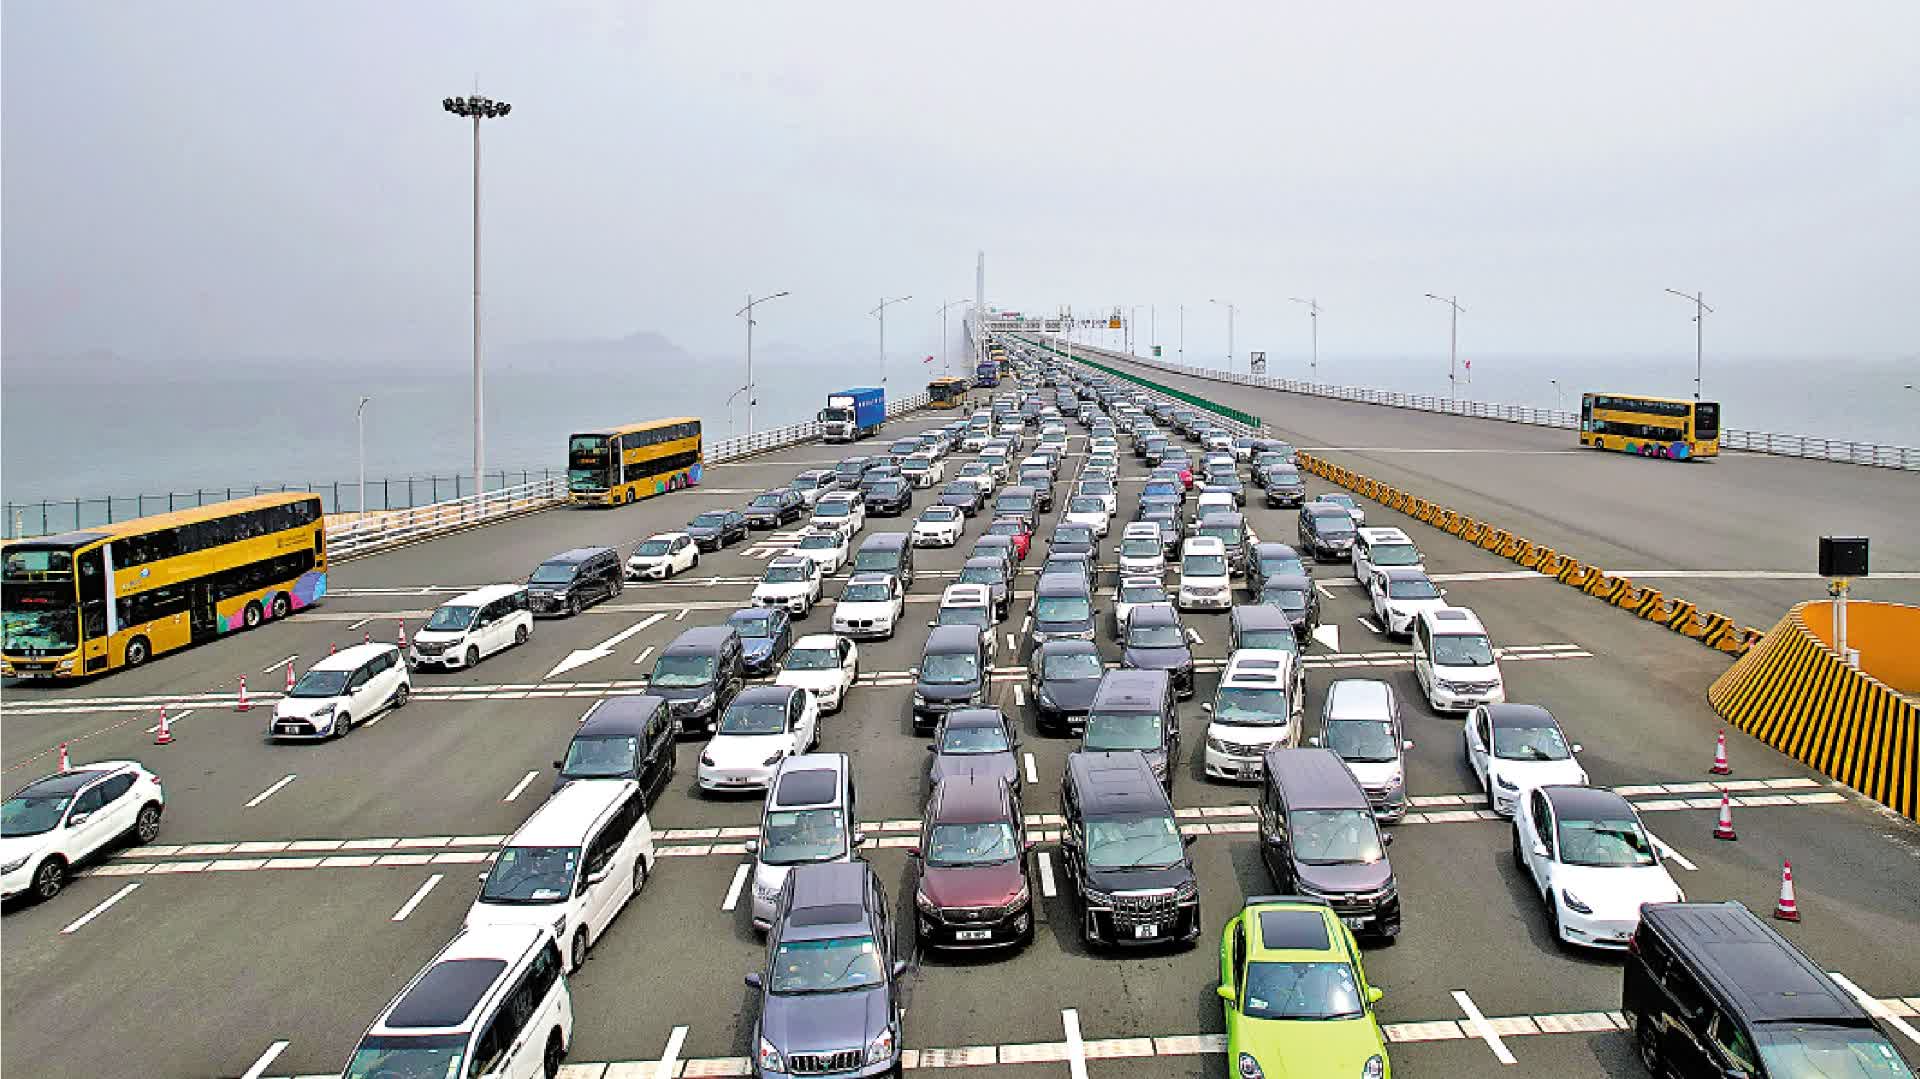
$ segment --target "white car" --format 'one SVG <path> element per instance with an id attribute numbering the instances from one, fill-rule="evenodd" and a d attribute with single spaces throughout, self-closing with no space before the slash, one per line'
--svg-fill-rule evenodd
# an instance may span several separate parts
<path id="1" fill-rule="evenodd" d="M 526 642 L 535 628 L 524 583 L 484 586 L 441 604 L 412 637 L 406 656 L 411 667 L 438 666 L 448 669 L 471 668 L 484 657 Z"/>
<path id="2" fill-rule="evenodd" d="M 1687 897 L 1664 867 L 1665 848 L 1646 830 L 1632 804 L 1611 790 L 1581 786 L 1534 787 L 1517 805 L 1513 825 L 1513 853 L 1517 864 L 1532 880 L 1548 909 L 1554 935 L 1567 944 L 1614 950 L 1626 950 L 1639 922 L 1641 906 L 1651 903 L 1683 902 Z"/>
<path id="3" fill-rule="evenodd" d="M 1111 516 L 1117 512 L 1117 492 L 1113 483 L 1105 478 L 1084 478 L 1076 484 L 1073 494 L 1076 497 L 1085 495 L 1099 498 L 1107 515 Z"/>
<path id="4" fill-rule="evenodd" d="M 834 491 L 820 497 L 808 522 L 809 529 L 828 529 L 836 531 L 849 539 L 863 529 L 865 522 L 865 511 L 864 500 L 857 491 Z"/>
<path id="5" fill-rule="evenodd" d="M 276 704 L 266 730 L 269 739 L 321 739 L 345 736 L 356 724 L 370 720 L 387 708 L 402 708 L 411 696 L 410 674 L 397 646 L 378 642 L 348 647 L 315 663 Z"/>
<path id="6" fill-rule="evenodd" d="M 1195 504 L 1195 511 L 1188 522 L 1195 527 L 1208 513 L 1239 513 L 1238 508 L 1230 491 L 1202 491 Z"/>
<path id="7" fill-rule="evenodd" d="M 1207 435 L 1203 440 L 1203 449 L 1208 453 L 1221 453 L 1231 458 L 1233 454 L 1232 436 L 1221 433 Z"/>
<path id="8" fill-rule="evenodd" d="M 690 535 L 684 532 L 654 534 L 637 544 L 628 558 L 625 574 L 629 580 L 670 578 L 676 574 L 697 566 L 699 562 L 698 546 Z"/>
<path id="9" fill-rule="evenodd" d="M 858 647 L 849 639 L 831 634 L 812 634 L 800 638 L 793 643 L 774 681 L 777 686 L 793 686 L 811 691 L 822 711 L 837 712 L 843 709 L 847 696 L 859 675 Z"/>
<path id="10" fill-rule="evenodd" d="M 1393 569 L 1383 571 L 1375 575 L 1369 586 L 1369 594 L 1375 620 L 1383 632 L 1392 636 L 1409 636 L 1422 611 L 1446 607 L 1446 591 L 1433 583 L 1422 571 Z"/>
<path id="11" fill-rule="evenodd" d="M 977 458 L 979 463 L 984 464 L 996 483 L 1006 482 L 1009 472 L 1009 454 L 1005 448 L 997 447 L 990 447 Z"/>
<path id="12" fill-rule="evenodd" d="M 1093 435 L 1089 441 L 1089 454 L 1106 453 L 1111 454 L 1117 452 L 1118 446 L 1117 440 L 1113 435 Z"/>
<path id="13" fill-rule="evenodd" d="M 1364 585 L 1369 584 L 1379 573 L 1389 569 L 1411 569 L 1425 572 L 1422 556 L 1413 542 L 1402 530 L 1395 528 L 1356 528 L 1356 534 L 1350 553 L 1354 578 Z"/>
<path id="14" fill-rule="evenodd" d="M 799 537 L 795 544 L 784 552 L 784 557 L 804 558 L 813 562 L 823 576 L 835 573 L 844 565 L 849 557 L 849 543 L 847 537 L 836 529 L 810 529 Z"/>
<path id="15" fill-rule="evenodd" d="M 905 612 L 904 591 L 895 575 L 882 573 L 857 573 L 847 583 L 834 608 L 832 626 L 835 633 L 853 637 L 878 637 L 891 639 Z"/>
<path id="16" fill-rule="evenodd" d="M 944 481 L 945 471 L 944 464 L 929 453 L 923 452 L 908 456 L 901 464 L 901 473 L 917 488 L 930 488 Z"/>
<path id="17" fill-rule="evenodd" d="M 1119 573 L 1123 576 L 1148 575 L 1157 581 L 1165 568 L 1165 553 L 1159 525 L 1155 522 L 1133 522 L 1125 526 L 1117 552 Z"/>
<path id="18" fill-rule="evenodd" d="M 1061 519 L 1063 523 L 1075 523 L 1087 525 L 1093 532 L 1096 537 L 1104 537 L 1109 532 L 1109 519 L 1104 502 L 1097 495 L 1077 494 L 1068 499 L 1065 512 Z"/>
<path id="19" fill-rule="evenodd" d="M 1122 576 L 1116 585 L 1115 592 L 1114 615 L 1117 629 L 1124 634 L 1128 619 L 1133 609 L 1144 605 L 1168 603 L 1169 599 L 1160 576 Z"/>
<path id="20" fill-rule="evenodd" d="M 4 833 L 0 835 L 0 888 L 8 900 L 29 892 L 34 902 L 52 899 L 67 885 L 76 866 L 126 837 L 144 845 L 156 839 L 165 801 L 161 780 L 135 761 L 118 760 L 81 764 L 23 786 L 4 802 Z"/>
<path id="21" fill-rule="evenodd" d="M 1177 605 L 1183 611 L 1204 608 L 1224 610 L 1230 608 L 1233 601 L 1228 557 L 1222 540 L 1209 536 L 1197 536 L 1185 541 L 1182 548 Z"/>
<path id="22" fill-rule="evenodd" d="M 984 474 L 967 475 L 963 474 L 953 482 L 967 484 L 977 489 L 983 502 L 991 497 L 994 486 L 991 476 Z"/>
<path id="23" fill-rule="evenodd" d="M 951 547 L 956 546 L 963 532 L 965 519 L 963 512 L 956 506 L 935 504 L 924 509 L 915 521 L 912 528 L 911 539 L 914 546 Z"/>
<path id="24" fill-rule="evenodd" d="M 1203 768 L 1207 777 L 1235 781 L 1258 781 L 1263 775 L 1266 750 L 1299 746 L 1303 703 L 1295 688 L 1297 654 L 1276 650 L 1240 649 L 1229 656 L 1213 701 L 1201 707 L 1208 717 L 1203 754 Z"/>
<path id="25" fill-rule="evenodd" d="M 810 558 L 781 556 L 770 560 L 761 582 L 755 586 L 750 602 L 756 606 L 785 608 L 795 618 L 805 617 L 822 597 L 822 575 L 820 565 Z"/>
<path id="26" fill-rule="evenodd" d="M 784 758 L 809 752 L 819 744 L 818 705 L 809 689 L 778 684 L 771 686 L 751 686 L 735 695 L 713 728 L 714 733 L 698 758 L 697 783 L 703 791 L 765 790 Z"/>
<path id="27" fill-rule="evenodd" d="M 1463 725 L 1463 754 L 1496 814 L 1511 816 L 1527 791 L 1539 786 L 1556 785 L 1584 786 L 1589 777 L 1574 757 L 1583 747 L 1568 743 L 1555 718 L 1542 706 L 1517 704 L 1497 704 L 1474 707 L 1468 714 Z"/>

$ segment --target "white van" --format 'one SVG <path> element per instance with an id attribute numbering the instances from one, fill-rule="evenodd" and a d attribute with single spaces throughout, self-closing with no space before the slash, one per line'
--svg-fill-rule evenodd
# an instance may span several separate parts
<path id="1" fill-rule="evenodd" d="M 572 1040 L 574 1016 L 560 952 L 548 928 L 523 924 L 463 928 L 398 994 L 363 1035 L 341 1074 L 345 1079 L 361 1079 L 405 1075 L 449 1075 L 529 1079 L 556 1074 Z"/>
<path id="2" fill-rule="evenodd" d="M 1228 609 L 1233 604 L 1229 559 L 1223 542 L 1216 537 L 1200 536 L 1183 541 L 1176 606 L 1183 611 L 1199 608 Z"/>
<path id="3" fill-rule="evenodd" d="M 484 887 L 466 915 L 467 927 L 526 924 L 547 927 L 567 947 L 566 970 L 577 971 L 588 951 L 628 901 L 642 889 L 656 857 L 653 835 L 639 784 L 631 779 L 597 780 L 572 781 L 554 792 L 505 844 L 482 879 Z"/>
<path id="4" fill-rule="evenodd" d="M 1438 712 L 1464 712 L 1478 705 L 1505 702 L 1504 684 L 1494 648 L 1482 623 L 1470 608 L 1440 607 L 1421 611 L 1412 631 L 1412 658 L 1415 674 L 1433 709 Z"/>
<path id="5" fill-rule="evenodd" d="M 412 667 L 433 666 L 455 669 L 474 666 L 482 658 L 527 641 L 535 628 L 524 584 L 502 584 L 479 588 L 441 604 L 409 643 L 408 661 Z"/>
<path id="6" fill-rule="evenodd" d="M 315 663 L 275 705 L 267 730 L 268 739 L 323 739 L 345 736 L 355 724 L 370 721 L 385 709 L 403 707 L 410 698 L 410 676 L 397 645 L 370 643 L 348 647 Z"/>

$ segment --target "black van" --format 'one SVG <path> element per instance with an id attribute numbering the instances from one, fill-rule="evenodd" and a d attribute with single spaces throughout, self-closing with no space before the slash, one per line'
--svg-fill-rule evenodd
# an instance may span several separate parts
<path id="1" fill-rule="evenodd" d="M 1142 751 L 1156 778 L 1171 795 L 1175 768 L 1180 759 L 1180 736 L 1173 678 L 1167 670 L 1116 669 L 1105 673 L 1096 689 L 1081 730 L 1083 751 L 1102 752 Z"/>
<path id="2" fill-rule="evenodd" d="M 639 783 L 644 806 L 650 806 L 675 773 L 674 733 L 667 700 L 653 694 L 609 696 L 593 705 L 575 733 L 563 759 L 552 762 L 557 772 L 553 788 L 555 792 L 572 781 L 588 779 L 632 779 Z"/>
<path id="3" fill-rule="evenodd" d="M 534 615 L 575 615 L 588 606 L 621 593 L 624 585 L 623 565 L 619 553 L 611 547 L 584 547 L 563 552 L 543 561 L 529 577 L 527 593 L 529 606 Z"/>
<path id="4" fill-rule="evenodd" d="M 989 673 L 980 629 L 969 625 L 948 625 L 931 629 L 920 664 L 911 671 L 916 680 L 912 700 L 912 726 L 915 734 L 930 734 L 949 711 L 959 708 L 981 707 L 987 703 Z"/>
<path id="5" fill-rule="evenodd" d="M 1265 754 L 1262 799 L 1258 809 L 1261 853 L 1278 891 L 1324 899 L 1356 935 L 1371 935 L 1393 940 L 1401 929 L 1401 911 L 1396 880 L 1385 851 L 1393 836 L 1381 832 L 1366 793 L 1338 755 L 1324 748 L 1273 748 Z"/>
<path id="6" fill-rule="evenodd" d="M 1169 799 L 1144 756 L 1137 752 L 1077 752 L 1069 754 L 1061 789 L 1062 849 L 1068 883 L 1082 903 L 1082 937 L 1091 944 L 1128 945 L 1196 941 L 1201 931 L 1198 883 L 1187 848 L 1192 839 L 1181 834 Z"/>
<path id="7" fill-rule="evenodd" d="M 856 574 L 870 572 L 888 574 L 898 578 L 903 592 L 912 586 L 914 575 L 914 550 L 909 533 L 900 532 L 877 532 L 867 537 L 854 554 L 852 572 Z"/>
<path id="8" fill-rule="evenodd" d="M 1622 1014 L 1632 1032 L 1643 1064 L 1653 1076 L 1761 1077 L 1808 1074 L 1806 1061 L 1832 1057 L 1849 1075 L 1907 1075 L 1895 1064 L 1902 1059 L 1859 1002 L 1753 912 L 1737 902 L 1652 904 L 1642 907 L 1623 976 Z"/>
<path id="9" fill-rule="evenodd" d="M 657 656 L 648 684 L 649 694 L 665 699 L 681 733 L 704 732 L 709 722 L 722 713 L 735 694 L 743 687 L 745 678 L 742 642 L 731 625 L 697 627 L 684 631 Z"/>

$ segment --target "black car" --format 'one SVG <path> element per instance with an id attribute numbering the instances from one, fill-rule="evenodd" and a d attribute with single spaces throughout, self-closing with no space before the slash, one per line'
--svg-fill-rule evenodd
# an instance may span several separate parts
<path id="1" fill-rule="evenodd" d="M 870 485 L 863 485 L 869 516 L 900 516 L 913 505 L 914 499 L 912 482 L 898 476 L 888 476 L 875 481 Z"/>
<path id="2" fill-rule="evenodd" d="M 898 957 L 891 907 L 876 875 L 864 859 L 845 862 L 796 865 L 787 873 L 768 928 L 765 971 L 746 974 L 745 984 L 758 992 L 758 1010 L 749 1044 L 754 1045 L 753 1074 L 760 1077 L 829 1074 L 861 1077 L 896 1074 L 900 1064 L 903 1011 L 900 982 L 909 965 Z"/>
<path id="3" fill-rule="evenodd" d="M 954 482 L 942 487 L 937 499 L 937 504 L 958 507 L 966 517 L 973 517 L 980 511 L 985 497 L 981 488 L 974 484 Z"/>
<path id="4" fill-rule="evenodd" d="M 687 526 L 686 530 L 702 551 L 716 551 L 736 541 L 746 539 L 750 531 L 745 516 L 738 510 L 710 510 L 697 515 Z"/>
<path id="5" fill-rule="evenodd" d="M 562 552 L 542 562 L 528 578 L 527 594 L 529 607 L 536 616 L 577 615 L 588 606 L 620 594 L 624 586 L 624 568 L 617 551 L 607 547 L 585 547 Z"/>
<path id="6" fill-rule="evenodd" d="M 1290 465 L 1280 464 L 1266 468 L 1259 475 L 1263 478 L 1259 481 L 1265 489 L 1265 504 L 1274 508 L 1302 506 L 1305 499 L 1305 485 L 1297 469 Z"/>
<path id="7" fill-rule="evenodd" d="M 749 607 L 737 610 L 729 616 L 728 623 L 740 637 L 744 669 L 750 675 L 774 673 L 794 643 L 790 617 L 785 609 L 778 607 Z"/>
<path id="8" fill-rule="evenodd" d="M 1325 900 L 1356 934 L 1395 938 L 1401 929 L 1401 909 L 1396 879 L 1384 849 L 1393 841 L 1390 833 L 1382 833 L 1366 793 L 1342 759 L 1329 748 L 1272 748 L 1265 753 L 1262 802 L 1258 812 L 1261 855 L 1279 891 Z"/>
<path id="9" fill-rule="evenodd" d="M 1133 608 L 1122 632 L 1122 663 L 1124 668 L 1167 671 L 1172 679 L 1177 696 L 1183 700 L 1194 695 L 1194 660 L 1185 626 L 1177 610 L 1169 604 L 1144 604 Z"/>
<path id="10" fill-rule="evenodd" d="M 799 519 L 807 514 L 808 507 L 803 497 L 789 487 L 767 491 L 755 497 L 742 512 L 748 527 L 756 529 L 770 529 Z"/>
<path id="11" fill-rule="evenodd" d="M 1237 506 L 1244 506 L 1247 499 L 1245 487 L 1241 480 L 1229 470 L 1222 469 L 1209 474 L 1204 483 L 1202 493 L 1209 491 L 1221 491 L 1231 494 Z"/>
<path id="12" fill-rule="evenodd" d="M 1353 519 L 1345 508 L 1332 503 L 1309 503 L 1302 506 L 1298 516 L 1298 532 L 1301 548 L 1321 562 L 1348 558 L 1356 535 Z"/>
<path id="13" fill-rule="evenodd" d="M 649 679 L 648 692 L 668 700 L 670 713 L 682 732 L 704 732 L 710 719 L 717 717 L 745 684 L 743 652 L 739 635 L 730 625 L 696 627 L 682 632 L 656 657 Z"/>
<path id="14" fill-rule="evenodd" d="M 1176 764 L 1181 759 L 1178 709 L 1171 676 L 1166 670 L 1122 669 L 1106 671 L 1089 707 L 1082 733 L 1081 748 L 1086 751 L 1105 752 L 1142 752 L 1152 772 L 1171 796 Z"/>
<path id="15" fill-rule="evenodd" d="M 853 456 L 843 459 L 835 465 L 833 472 L 837 489 L 844 490 L 857 487 L 861 478 L 871 459 L 865 456 Z"/>
<path id="16" fill-rule="evenodd" d="M 1060 554 L 1084 554 L 1091 558 L 1094 554 L 1097 542 L 1092 526 L 1073 522 L 1063 522 L 1056 525 L 1048 541 L 1048 556 Z"/>
<path id="17" fill-rule="evenodd" d="M 1047 469 L 1029 468 L 1021 471 L 1016 481 L 1017 485 L 1033 488 L 1036 509 L 1042 513 L 1051 512 L 1055 503 L 1054 486 L 1055 479 Z"/>
<path id="18" fill-rule="evenodd" d="M 930 789 L 951 776 L 976 775 L 1004 782 L 1017 791 L 1021 788 L 1022 776 L 1017 757 L 1019 738 L 1007 716 L 997 708 L 966 708 L 947 712 L 928 747 L 930 757 L 928 775 Z"/>
<path id="19" fill-rule="evenodd" d="M 1298 575 L 1311 576 L 1311 566 L 1302 560 L 1295 548 L 1285 544 L 1262 542 L 1254 545 L 1249 557 L 1247 573 L 1249 589 L 1257 593 L 1265 581 L 1276 577 Z"/>
<path id="20" fill-rule="evenodd" d="M 983 706 L 988 698 L 988 669 L 980 630 L 975 626 L 947 625 L 930 630 L 919 666 L 910 671 L 916 680 L 912 697 L 912 725 L 915 733 L 930 733 L 949 711 Z"/>
<path id="21" fill-rule="evenodd" d="M 1070 753 L 1061 788 L 1062 852 L 1069 887 L 1081 903 L 1081 933 L 1088 944 L 1123 946 L 1194 942 L 1201 932 L 1199 884 L 1187 849 L 1192 839 L 1181 834 L 1169 799 L 1143 755 L 1137 752 L 1078 752 Z"/>
<path id="22" fill-rule="evenodd" d="M 1045 641 L 1034 648 L 1028 662 L 1028 695 L 1032 698 L 1038 730 L 1064 735 L 1077 732 L 1081 728 L 1105 670 L 1097 647 L 1092 641 L 1070 638 Z"/>
<path id="23" fill-rule="evenodd" d="M 675 768 L 674 742 L 676 731 L 666 700 L 656 695 L 645 694 L 604 697 L 590 708 L 574 734 L 563 759 L 552 762 L 557 772 L 552 790 L 557 790 L 576 779 L 632 779 L 638 782 L 648 807 L 672 778 Z"/>
<path id="24" fill-rule="evenodd" d="M 1303 575 L 1274 575 L 1262 581 L 1256 596 L 1256 604 L 1276 607 L 1284 612 L 1303 644 L 1319 625 L 1321 616 L 1319 596 L 1310 579 Z"/>

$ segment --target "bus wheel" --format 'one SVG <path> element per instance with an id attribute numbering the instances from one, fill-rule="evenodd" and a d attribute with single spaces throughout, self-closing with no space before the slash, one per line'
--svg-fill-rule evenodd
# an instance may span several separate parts
<path id="1" fill-rule="evenodd" d="M 130 668 L 142 666 L 150 657 L 150 645 L 145 637 L 135 637 L 127 643 L 125 655 L 125 664 Z"/>
<path id="2" fill-rule="evenodd" d="M 258 627 L 263 619 L 263 610 L 258 602 L 250 601 L 244 609 L 243 616 L 244 626 L 249 629 Z"/>
<path id="3" fill-rule="evenodd" d="M 277 593 L 272 598 L 269 605 L 268 612 L 270 618 L 276 620 L 285 618 L 289 614 L 290 608 L 289 600 L 286 595 Z"/>

